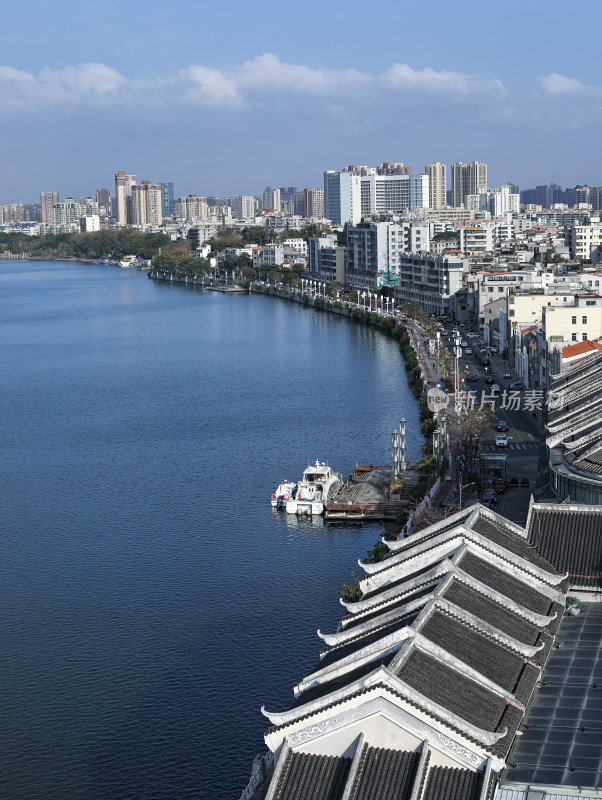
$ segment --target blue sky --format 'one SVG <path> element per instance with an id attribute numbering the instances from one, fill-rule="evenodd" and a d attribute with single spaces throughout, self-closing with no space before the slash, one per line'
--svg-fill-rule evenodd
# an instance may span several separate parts
<path id="1" fill-rule="evenodd" d="M 113 174 L 120 168 L 152 181 L 173 180 L 177 194 L 256 194 L 267 185 L 321 186 L 323 171 L 351 163 L 373 165 L 385 161 L 402 161 L 419 172 L 427 161 L 486 160 L 491 185 L 512 180 L 524 188 L 545 182 L 602 184 L 602 165 L 599 158 L 602 93 L 596 33 L 602 20 L 600 0 L 585 0 L 572 7 L 555 0 L 509 0 L 495 4 L 470 0 L 409 2 L 287 2 L 180 2 L 170 6 L 150 0 L 105 0 L 100 4 L 30 1 L 3 11 L 0 27 L 0 201 L 35 202 L 41 189 L 57 188 L 62 196 L 88 194 L 103 186 L 113 189 Z"/>

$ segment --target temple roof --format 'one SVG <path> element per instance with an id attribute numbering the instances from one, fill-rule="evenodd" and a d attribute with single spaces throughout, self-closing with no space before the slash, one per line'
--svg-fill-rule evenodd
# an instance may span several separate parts
<path id="1" fill-rule="evenodd" d="M 560 572 L 570 574 L 570 585 L 595 588 L 602 586 L 602 508 L 597 506 L 546 504 L 533 504 L 529 515 L 527 532 L 529 540 L 548 561 Z"/>
<path id="2" fill-rule="evenodd" d="M 359 583 L 367 592 L 357 603 L 345 603 L 349 613 L 334 634 L 320 634 L 327 644 L 315 669 L 295 687 L 295 701 L 287 712 L 265 713 L 281 731 L 326 710 L 334 704 L 357 702 L 364 692 L 384 692 L 432 717 L 445 730 L 459 734 L 501 757 L 505 757 L 549 652 L 564 605 L 565 581 L 528 541 L 523 530 L 481 506 L 459 516 L 456 527 L 438 524 L 411 536 L 401 545 L 391 543 L 394 555 L 380 564 Z"/>

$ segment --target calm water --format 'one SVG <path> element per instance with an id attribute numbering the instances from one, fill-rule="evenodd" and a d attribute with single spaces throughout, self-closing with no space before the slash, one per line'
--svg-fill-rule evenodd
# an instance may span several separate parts
<path id="1" fill-rule="evenodd" d="M 5 800 L 180 800 L 184 798 L 238 799 L 248 779 L 253 756 L 266 750 L 261 734 L 269 724 L 259 708 L 284 709 L 292 699 L 292 686 L 311 669 L 321 645 L 315 629 L 333 630 L 342 613 L 336 591 L 377 536 L 377 529 L 327 528 L 321 521 L 301 523 L 271 511 L 268 498 L 281 477 L 297 478 L 310 459 L 324 458 L 346 475 L 359 463 L 389 463 L 391 431 L 403 414 L 409 421 L 409 456 L 419 456 L 418 420 L 396 344 L 374 331 L 339 318 L 267 297 L 230 296 L 153 282 L 141 272 L 81 264 L 0 262 L 0 341 L 3 385 L 1 446 L 2 514 L 0 694 L 0 799 Z"/>

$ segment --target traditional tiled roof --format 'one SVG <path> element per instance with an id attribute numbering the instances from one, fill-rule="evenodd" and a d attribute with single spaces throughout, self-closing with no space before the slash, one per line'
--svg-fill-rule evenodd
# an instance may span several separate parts
<path id="1" fill-rule="evenodd" d="M 442 767 L 433 767 L 430 771 L 424 794 L 422 800 L 477 800 L 480 795 L 483 777 L 483 773 L 477 773 L 466 770 Z"/>
<path id="2" fill-rule="evenodd" d="M 276 747 L 278 741 L 302 742 L 326 720 L 336 718 L 338 726 L 348 713 L 361 714 L 362 704 L 386 703 L 434 728 L 446 740 L 466 743 L 503 761 L 507 753 L 551 647 L 557 620 L 564 607 L 563 579 L 526 537 L 526 531 L 478 505 L 451 527 L 445 524 L 425 529 L 402 543 L 392 543 L 394 562 L 369 573 L 361 583 L 368 590 L 359 602 L 346 604 L 349 612 L 335 633 L 322 635 L 327 645 L 316 668 L 297 685 L 295 701 L 288 711 L 265 713 L 276 725 L 267 735 Z M 426 750 L 419 770 L 417 756 L 366 745 L 354 755 L 345 800 L 372 800 L 406 796 L 412 785 L 408 766 L 411 762 L 422 776 L 424 796 L 482 800 L 485 780 L 431 771 L 425 779 Z M 275 794 L 270 800 L 301 797 Z M 280 768 L 278 782 L 284 781 L 284 768 Z"/>
<path id="3" fill-rule="evenodd" d="M 315 755 L 297 752 L 289 751 L 277 786 L 273 796 L 274 800 L 338 800 L 342 798 L 351 764 L 351 758 Z"/>
<path id="4" fill-rule="evenodd" d="M 602 587 L 602 507 L 592 506 L 534 504 L 528 522 L 528 535 L 530 543 L 561 573 L 569 572 L 571 585 L 586 587 Z"/>
<path id="5" fill-rule="evenodd" d="M 546 615 L 551 605 L 549 597 L 529 586 L 526 582 L 496 568 L 487 561 L 470 552 L 465 552 L 459 561 L 459 565 L 462 570 L 475 578 L 479 581 L 538 614 Z"/>
<path id="6" fill-rule="evenodd" d="M 416 752 L 407 752 L 374 747 L 364 744 L 359 759 L 358 768 L 348 800 L 408 800 L 411 796 L 420 755 Z"/>

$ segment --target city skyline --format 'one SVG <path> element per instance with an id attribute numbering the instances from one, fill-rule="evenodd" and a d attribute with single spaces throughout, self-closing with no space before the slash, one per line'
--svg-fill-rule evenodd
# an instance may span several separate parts
<path id="1" fill-rule="evenodd" d="M 592 50 L 578 45 L 584 13 L 568 16 L 560 3 L 520 4 L 512 0 L 501 9 L 466 0 L 458 10 L 435 0 L 419 8 L 407 3 L 380 2 L 367 18 L 365 6 L 355 2 L 325 6 L 310 0 L 302 11 L 283 5 L 290 13 L 263 15 L 261 5 L 200 8 L 185 0 L 173 15 L 156 2 L 131 1 L 126 9 L 108 0 L 100 17 L 94 8 L 53 6 L 34 0 L 24 9 L 13 7 L 3 20 L 0 78 L 0 142 L 6 157 L 0 177 L 1 197 L 27 203 L 48 185 L 64 195 L 80 195 L 107 184 L 117 168 L 130 169 L 155 181 L 173 181 L 179 194 L 249 195 L 268 185 L 319 186 L 323 171 L 347 164 L 403 161 L 418 171 L 425 163 L 487 161 L 494 185 L 511 180 L 518 185 L 602 183 L 602 168 L 596 160 L 602 89 L 592 76 Z M 598 4 L 585 1 L 591 25 L 601 13 Z"/>

